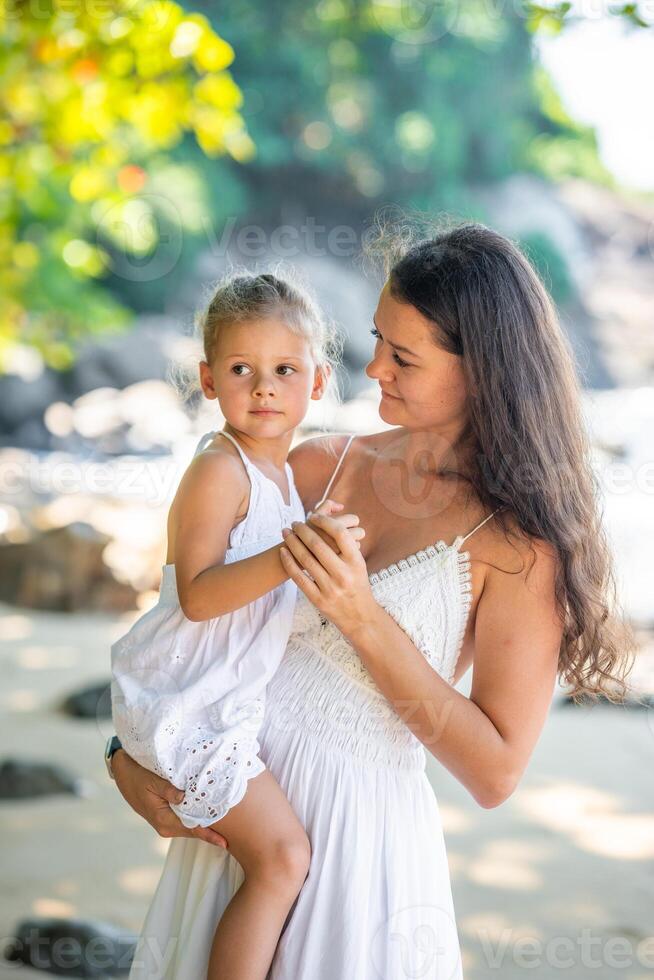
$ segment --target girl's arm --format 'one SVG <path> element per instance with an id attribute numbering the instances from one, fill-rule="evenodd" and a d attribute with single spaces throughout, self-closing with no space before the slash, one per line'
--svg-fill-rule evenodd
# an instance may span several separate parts
<path id="1" fill-rule="evenodd" d="M 243 560 L 224 564 L 230 532 L 244 508 L 250 485 L 241 461 L 226 453 L 203 453 L 194 459 L 184 475 L 174 502 L 169 523 L 169 538 L 174 544 L 174 561 L 179 601 L 185 616 L 192 621 L 204 621 L 240 608 L 274 589 L 289 578 L 279 559 L 280 544 Z M 362 529 L 357 528 L 358 517 L 351 515 L 338 515 L 338 522 L 352 530 L 356 538 L 363 535 Z M 331 514 L 342 505 L 330 501 L 323 512 Z"/>
<path id="2" fill-rule="evenodd" d="M 557 559 L 551 546 L 535 539 L 536 559 L 526 571 L 510 575 L 492 567 L 486 576 L 475 619 L 473 676 L 470 697 L 461 694 L 435 671 L 398 623 L 377 603 L 370 588 L 365 563 L 359 551 L 352 548 L 329 517 L 317 517 L 315 527 L 331 531 L 340 549 L 339 555 L 324 547 L 322 536 L 316 536 L 312 521 L 298 525 L 285 542 L 289 550 L 283 560 L 293 580 L 320 612 L 330 619 L 354 647 L 380 690 L 416 737 L 468 790 L 484 809 L 498 806 L 513 792 L 528 762 L 544 724 L 554 691 L 563 626 L 556 609 L 555 586 Z M 309 570 L 314 583 L 303 574 L 302 568 Z"/>

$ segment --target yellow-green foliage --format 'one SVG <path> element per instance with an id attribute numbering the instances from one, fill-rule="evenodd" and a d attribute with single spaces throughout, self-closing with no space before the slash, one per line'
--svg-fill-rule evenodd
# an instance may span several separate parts
<path id="1" fill-rule="evenodd" d="M 38 3 L 3 0 L 0 10 L 0 290 L 4 298 L 0 313 L 0 371 L 4 349 L 20 337 L 38 346 L 53 365 L 64 366 L 71 357 L 71 342 L 90 331 L 107 329 L 126 319 L 127 313 L 97 281 L 108 271 L 108 247 L 144 255 L 157 247 L 156 197 L 147 195 L 157 174 L 171 162 L 166 154 L 190 132 L 207 156 L 227 154 L 238 161 L 250 160 L 255 150 L 240 113 L 242 94 L 228 71 L 235 52 L 202 14 L 190 13 L 170 0 L 42 0 Z"/>

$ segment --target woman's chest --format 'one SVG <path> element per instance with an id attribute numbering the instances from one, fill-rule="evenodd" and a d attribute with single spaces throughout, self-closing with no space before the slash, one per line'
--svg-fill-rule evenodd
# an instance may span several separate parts
<path id="1" fill-rule="evenodd" d="M 361 541 L 360 549 L 370 574 L 383 569 L 407 555 L 411 555 L 439 541 L 453 542 L 463 525 L 457 515 L 459 508 L 453 504 L 451 490 L 443 483 L 434 488 L 434 480 L 429 485 L 429 492 L 402 482 L 397 474 L 389 473 L 387 468 L 377 475 L 374 468 L 367 460 L 365 465 L 354 467 L 341 475 L 330 491 L 330 497 L 344 505 L 344 513 L 354 513 L 359 517 L 359 524 L 365 531 L 365 538 Z"/>
<path id="2" fill-rule="evenodd" d="M 369 576 L 370 587 L 377 602 L 395 621 L 436 672 L 451 684 L 458 656 L 465 636 L 472 596 L 469 555 L 440 541 L 403 557 Z M 301 645 L 310 645 L 355 679 L 373 688 L 373 682 L 355 650 L 332 623 L 320 614 L 303 593 L 298 593 L 292 633 Z"/>

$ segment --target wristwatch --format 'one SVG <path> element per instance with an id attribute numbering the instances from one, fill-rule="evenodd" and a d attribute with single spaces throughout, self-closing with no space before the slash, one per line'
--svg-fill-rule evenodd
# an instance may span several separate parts
<path id="1" fill-rule="evenodd" d="M 114 754 L 118 749 L 122 748 L 122 744 L 117 736 L 113 735 L 108 738 L 105 749 L 104 756 L 106 766 L 109 776 L 113 781 L 115 778 L 112 768 L 112 758 Z"/>

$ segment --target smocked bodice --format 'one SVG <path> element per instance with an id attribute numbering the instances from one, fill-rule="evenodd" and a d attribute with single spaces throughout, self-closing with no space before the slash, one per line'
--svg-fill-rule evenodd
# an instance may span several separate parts
<path id="1" fill-rule="evenodd" d="M 288 646 L 280 667 L 269 688 L 269 725 L 297 725 L 304 735 L 313 735 L 332 748 L 347 752 L 367 763 L 377 763 L 402 768 L 424 768 L 424 747 L 382 693 L 353 647 L 333 624 L 325 619 L 299 590 Z M 395 620 L 438 674 L 451 685 L 464 636 L 472 596 L 469 552 L 459 552 L 459 539 L 449 546 L 440 541 L 369 576 L 370 585 L 376 600 Z"/>

